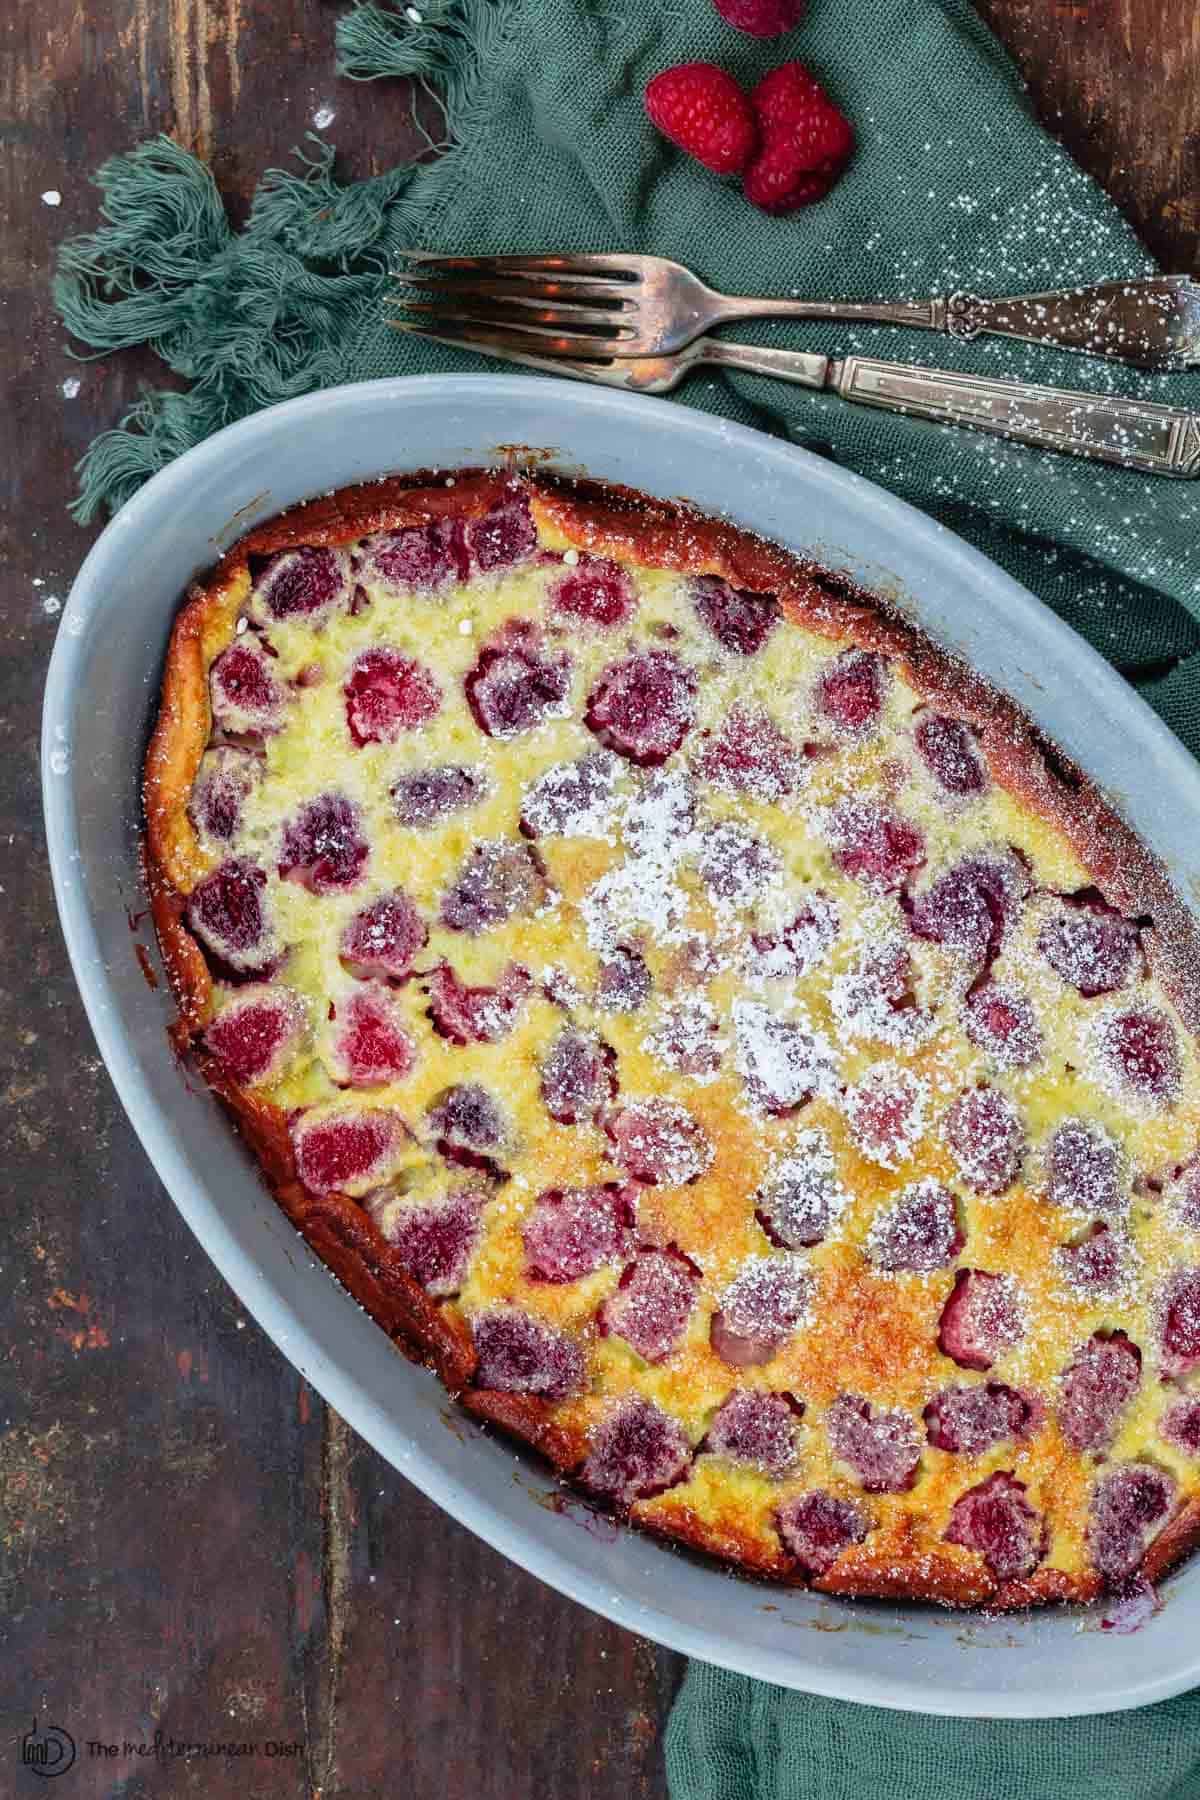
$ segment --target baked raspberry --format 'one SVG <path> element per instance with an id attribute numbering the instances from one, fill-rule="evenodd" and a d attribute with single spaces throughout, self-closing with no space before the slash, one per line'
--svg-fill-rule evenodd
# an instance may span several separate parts
<path id="1" fill-rule="evenodd" d="M 1150 1542 L 1161 1530 L 1175 1508 L 1176 1482 L 1165 1470 L 1146 1462 L 1125 1462 L 1112 1467 L 1098 1478 L 1092 1493 L 1087 1530 L 1087 1544 L 1095 1569 L 1110 1582 L 1121 1580 L 1135 1572 Z"/>
<path id="2" fill-rule="evenodd" d="M 1047 1199 L 1053 1204 L 1088 1214 L 1116 1215 L 1125 1211 L 1129 1203 L 1129 1194 L 1120 1148 L 1100 1124 L 1080 1119 L 1068 1119 L 1056 1128 L 1049 1141 L 1046 1154 Z"/>
<path id="3" fill-rule="evenodd" d="M 595 1121 L 601 1110 L 615 1098 L 617 1090 L 616 1052 L 595 1035 L 567 1026 L 552 1044 L 542 1064 L 540 1090 L 543 1102 L 551 1117 L 561 1124 L 576 1124 Z"/>
<path id="4" fill-rule="evenodd" d="M 389 647 L 375 647 L 359 655 L 344 688 L 347 722 L 352 740 L 358 748 L 369 743 L 394 743 L 403 732 L 416 729 L 438 714 L 442 701 L 441 689 L 431 672 L 418 662 Z"/>
<path id="5" fill-rule="evenodd" d="M 362 550 L 385 583 L 401 591 L 435 592 L 453 581 L 464 582 L 469 578 L 470 562 L 463 521 L 456 519 L 433 519 L 422 525 L 374 534 L 363 540 Z"/>
<path id="6" fill-rule="evenodd" d="M 342 793 L 328 793 L 309 802 L 284 826 L 279 861 L 279 877 L 299 884 L 315 895 L 323 895 L 354 887 L 362 877 L 370 850 L 361 830 L 359 807 Z"/>
<path id="7" fill-rule="evenodd" d="M 732 1007 L 735 1038 L 734 1064 L 744 1080 L 747 1097 L 755 1108 L 777 1116 L 799 1110 L 829 1081 L 833 1047 L 804 1020 L 788 1018 L 755 1001 L 736 1000 Z"/>
<path id="8" fill-rule="evenodd" d="M 414 1067 L 417 1056 L 416 1044 L 403 1026 L 403 1015 L 389 989 L 378 982 L 365 982 L 338 1005 L 330 1063 L 332 1077 L 341 1086 L 372 1087 L 403 1079 Z"/>
<path id="9" fill-rule="evenodd" d="M 192 930 L 230 967 L 242 973 L 261 968 L 270 955 L 273 940 L 264 899 L 266 872 L 248 859 L 234 858 L 223 863 L 193 889 L 188 906 L 188 921 Z"/>
<path id="10" fill-rule="evenodd" d="M 838 869 L 877 893 L 895 892 L 924 861 L 924 841 L 917 827 L 893 811 L 867 800 L 840 801 L 828 818 L 827 835 Z"/>
<path id="11" fill-rule="evenodd" d="M 968 1039 L 986 1053 L 1000 1069 L 1027 1068 L 1039 1060 L 1043 1049 L 1042 1035 L 1031 1003 L 1025 996 L 989 980 L 970 990 L 964 1005 L 964 1022 Z"/>
<path id="12" fill-rule="evenodd" d="M 441 923 L 452 930 L 476 936 L 516 915 L 533 913 L 547 898 L 547 886 L 538 858 L 526 845 L 504 840 L 478 842 L 443 899 L 440 911 Z"/>
<path id="13" fill-rule="evenodd" d="M 585 1487 L 623 1509 L 682 1480 L 691 1462 L 691 1446 L 680 1423 L 648 1401 L 636 1396 L 625 1401 L 598 1426 L 592 1437 L 591 1451 L 578 1476 Z"/>
<path id="14" fill-rule="evenodd" d="M 683 1106 L 663 1098 L 656 1097 L 623 1105 L 605 1124 L 613 1146 L 613 1158 L 631 1179 L 649 1185 L 680 1186 L 694 1180 L 711 1165 L 713 1148 L 702 1127 Z"/>
<path id="15" fill-rule="evenodd" d="M 834 1157 L 826 1133 L 814 1130 L 799 1134 L 786 1157 L 777 1164 L 754 1196 L 756 1217 L 772 1243 L 780 1248 L 793 1250 L 812 1247 L 823 1241 L 848 1198 L 837 1179 Z"/>
<path id="16" fill-rule="evenodd" d="M 884 704 L 886 665 L 881 657 L 873 652 L 852 648 L 839 653 L 826 668 L 817 683 L 815 700 L 817 715 L 843 737 L 863 740 L 877 730 Z"/>
<path id="17" fill-rule="evenodd" d="M 757 141 L 757 128 L 750 102 L 733 77 L 710 62 L 692 62 L 669 68 L 650 81 L 645 92 L 645 108 L 653 124 L 666 137 L 717 175 L 739 174 L 751 160 Z"/>
<path id="18" fill-rule="evenodd" d="M 976 1458 L 999 1443 L 1024 1441 L 1040 1427 L 1044 1414 L 1039 1401 L 999 1381 L 945 1388 L 925 1407 L 923 1415 L 930 1445 L 941 1450 Z"/>
<path id="19" fill-rule="evenodd" d="M 339 552 L 326 548 L 306 546 L 293 550 L 281 551 L 268 558 L 255 583 L 255 597 L 269 616 L 277 620 L 302 620 L 311 627 L 322 623 L 337 604 L 347 598 L 349 586 L 345 559 Z"/>
<path id="20" fill-rule="evenodd" d="M 729 712 L 717 737 L 708 743 L 700 759 L 701 774 L 720 788 L 767 802 L 777 802 L 798 790 L 803 774 L 803 757 L 767 713 L 735 705 Z"/>
<path id="21" fill-rule="evenodd" d="M 354 916 L 343 930 L 338 946 L 343 968 L 355 978 L 403 982 L 412 971 L 414 960 L 427 943 L 428 931 L 414 904 L 401 888 L 381 895 Z"/>
<path id="22" fill-rule="evenodd" d="M 824 1423 L 832 1455 L 852 1469 L 857 1480 L 867 1493 L 903 1492 L 913 1487 L 923 1451 L 921 1436 L 914 1420 L 903 1410 L 874 1409 L 866 1399 L 856 1394 L 841 1394 L 827 1410 Z"/>
<path id="23" fill-rule="evenodd" d="M 804 1407 L 789 1394 L 735 1388 L 714 1415 L 701 1450 L 748 1464 L 777 1479 L 790 1472 L 799 1461 L 797 1429 Z"/>
<path id="24" fill-rule="evenodd" d="M 812 1278 L 799 1257 L 784 1255 L 748 1257 L 732 1282 L 724 1289 L 710 1326 L 710 1341 L 715 1354 L 732 1367 L 746 1367 L 768 1362 L 784 1342 L 789 1339 L 804 1320 L 812 1290 Z"/>
<path id="25" fill-rule="evenodd" d="M 982 793 L 988 785 L 988 776 L 977 746 L 975 735 L 965 722 L 938 714 L 924 713 L 919 720 L 914 733 L 914 740 L 919 756 L 944 792 L 959 798 Z"/>
<path id="26" fill-rule="evenodd" d="M 553 765 L 526 788 L 522 803 L 520 827 L 526 837 L 557 836 L 596 836 L 604 834 L 610 822 L 615 788 L 621 769 L 620 760 L 605 750 L 597 750 L 574 762 Z"/>
<path id="27" fill-rule="evenodd" d="M 623 1271 L 618 1286 L 601 1308 L 598 1320 L 601 1333 L 622 1338 L 647 1362 L 656 1363 L 666 1360 L 683 1338 L 699 1290 L 700 1272 L 692 1262 L 676 1249 L 642 1249 Z"/>
<path id="28" fill-rule="evenodd" d="M 964 1092 L 941 1120 L 941 1135 L 954 1156 L 964 1180 L 978 1192 L 993 1195 L 1004 1193 L 1019 1175 L 1027 1147 L 1026 1129 L 1015 1106 L 998 1090 L 982 1087 Z"/>
<path id="29" fill-rule="evenodd" d="M 410 1275 L 437 1299 L 451 1295 L 461 1289 L 481 1233 L 481 1215 L 486 1196 L 484 1189 L 466 1187 L 428 1202 L 390 1204 L 383 1216 L 387 1228 L 383 1231 Z"/>
<path id="30" fill-rule="evenodd" d="M 875 1266 L 889 1271 L 904 1270 L 925 1273 L 952 1265 L 966 1242 L 956 1197 L 933 1178 L 925 1178 L 905 1190 L 897 1201 L 875 1221 L 868 1238 L 868 1255 Z"/>
<path id="31" fill-rule="evenodd" d="M 209 675 L 209 683 L 213 724 L 218 730 L 229 733 L 264 735 L 278 731 L 283 721 L 284 691 L 272 672 L 271 660 L 255 640 L 235 642 L 213 661 Z"/>
<path id="32" fill-rule="evenodd" d="M 1200 1267 L 1180 1267 L 1168 1278 L 1159 1297 L 1158 1307 L 1159 1313 L 1160 1367 L 1165 1376 L 1184 1376 L 1200 1365 Z"/>
<path id="33" fill-rule="evenodd" d="M 933 1029 L 932 1017 L 919 1006 L 913 961 L 903 942 L 889 941 L 872 946 L 830 984 L 830 1002 L 839 1028 L 846 1037 L 879 1041 L 901 1048 L 921 1043 Z"/>
<path id="34" fill-rule="evenodd" d="M 637 609 L 637 597 L 630 575 L 618 562 L 581 553 L 576 566 L 555 581 L 550 588 L 549 599 L 554 610 L 605 629 L 628 623 Z"/>
<path id="35" fill-rule="evenodd" d="M 532 989 L 532 977 L 521 965 L 510 964 L 495 987 L 469 986 L 463 983 L 449 964 L 442 962 L 425 977 L 425 989 L 429 999 L 429 1017 L 437 1034 L 461 1046 L 477 1042 L 499 1042 L 513 1030 L 519 1011 Z"/>
<path id="36" fill-rule="evenodd" d="M 1049 1540 L 1045 1521 L 1025 1499 L 1026 1487 L 1009 1472 L 998 1471 L 960 1497 L 953 1506 L 945 1535 L 946 1540 L 981 1554 L 997 1581 L 1009 1581 L 1030 1576 L 1043 1558 Z"/>
<path id="37" fill-rule="evenodd" d="M 500 502 L 470 526 L 470 547 L 479 569 L 484 572 L 506 569 L 528 560 L 537 546 L 537 535 L 528 498 L 523 492 L 514 491 L 509 498 Z"/>
<path id="38" fill-rule="evenodd" d="M 540 1196 L 522 1228 L 527 1274 L 531 1279 L 555 1283 L 574 1282 L 607 1265 L 621 1261 L 632 1253 L 636 1213 L 633 1191 L 613 1182 L 600 1185 L 547 1190 Z"/>
<path id="39" fill-rule="evenodd" d="M 474 1383 L 484 1390 L 531 1393 L 557 1402 L 582 1389 L 587 1371 L 582 1347 L 575 1338 L 513 1307 L 498 1307 L 478 1314 L 472 1321 L 472 1332 L 478 1359 Z"/>
<path id="40" fill-rule="evenodd" d="M 744 657 L 754 655 L 762 648 L 781 615 L 778 601 L 774 595 L 735 589 L 718 576 L 704 575 L 692 579 L 690 589 L 694 607 L 701 620 L 724 649 Z"/>
<path id="41" fill-rule="evenodd" d="M 735 821 L 725 821 L 709 828 L 704 834 L 697 862 L 698 871 L 711 896 L 717 901 L 740 907 L 748 905 L 781 875 L 781 864 L 773 849 L 746 827 Z"/>
<path id="42" fill-rule="evenodd" d="M 816 892 L 806 907 L 777 933 L 752 933 L 743 957 L 743 967 L 748 977 L 755 982 L 798 979 L 820 964 L 838 939 L 840 924 L 837 911 L 824 894 Z"/>
<path id="43" fill-rule="evenodd" d="M 1141 1352 L 1123 1331 L 1110 1334 L 1096 1333 L 1082 1346 L 1060 1376 L 1056 1413 L 1063 1438 L 1077 1451 L 1104 1450 L 1111 1446 L 1118 1419 L 1140 1386 Z"/>
<path id="44" fill-rule="evenodd" d="M 652 988 L 652 979 L 641 952 L 634 947 L 617 945 L 609 952 L 599 966 L 595 1000 L 598 1007 L 609 1013 L 622 1014 L 637 1012 L 646 1003 Z"/>
<path id="45" fill-rule="evenodd" d="M 1087 998 L 1116 990 L 1128 982 L 1140 958 L 1140 939 L 1137 927 L 1090 890 L 1081 896 L 1064 897 L 1061 908 L 1043 923 L 1038 936 L 1038 950 L 1063 981 Z"/>
<path id="46" fill-rule="evenodd" d="M 856 1085 L 847 1089 L 843 1101 L 853 1140 L 864 1155 L 885 1168 L 897 1168 L 909 1159 L 925 1134 L 927 1124 L 928 1084 L 902 1064 L 883 1062 L 870 1066 Z"/>
<path id="47" fill-rule="evenodd" d="M 436 1136 L 438 1152 L 447 1160 L 493 1172 L 496 1166 L 485 1153 L 500 1147 L 505 1139 L 505 1127 L 498 1105 L 486 1088 L 476 1081 L 449 1086 L 436 1097 L 427 1110 L 429 1126 Z"/>
<path id="48" fill-rule="evenodd" d="M 795 1557 L 802 1571 L 810 1577 L 824 1576 L 847 1548 L 864 1541 L 873 1523 L 859 1505 L 822 1490 L 810 1490 L 787 1501 L 776 1516 L 777 1527 L 786 1550 Z"/>
<path id="49" fill-rule="evenodd" d="M 719 1035 L 719 1022 L 715 1009 L 705 999 L 689 999 L 662 1009 L 653 1032 L 644 1039 L 644 1047 L 668 1068 L 700 1080 L 710 1079 L 720 1070 L 722 1041 Z"/>
<path id="50" fill-rule="evenodd" d="M 1163 1440 L 1187 1456 L 1194 1458 L 1200 1457 L 1200 1396 L 1182 1398 L 1168 1408 L 1159 1422 L 1159 1433 Z"/>
<path id="51" fill-rule="evenodd" d="M 1098 1045 L 1102 1070 L 1115 1090 L 1157 1109 L 1172 1103 L 1177 1096 L 1181 1077 L 1181 1066 L 1175 1028 L 1169 1017 L 1158 1009 L 1148 1007 L 1112 1013 L 1101 1022 L 1098 1032 Z"/>
<path id="52" fill-rule="evenodd" d="M 1171 1214 L 1178 1225 L 1191 1232 L 1200 1232 L 1200 1157 L 1196 1157 L 1176 1170 L 1168 1189 L 1168 1198 Z"/>
<path id="53" fill-rule="evenodd" d="M 205 751 L 188 804 L 189 817 L 200 836 L 218 844 L 230 844 L 240 829 L 243 802 L 262 779 L 263 765 L 261 757 L 248 749 L 223 746 Z"/>
<path id="54" fill-rule="evenodd" d="M 304 1004 L 294 992 L 286 987 L 258 983 L 242 987 L 204 1031 L 204 1047 L 215 1057 L 223 1072 L 238 1086 L 247 1086 L 276 1078 L 306 1030 Z"/>
<path id="55" fill-rule="evenodd" d="M 760 127 L 762 147 L 745 175 L 746 198 L 766 213 L 782 215 L 819 200 L 829 192 L 853 154 L 855 141 L 853 128 L 811 73 L 797 60 L 778 67 L 763 79 L 750 97 Z"/>
<path id="56" fill-rule="evenodd" d="M 605 747 L 642 766 L 658 766 L 678 749 L 693 724 L 697 683 L 695 672 L 667 650 L 638 651 L 603 671 L 587 700 L 585 723 Z"/>
<path id="57" fill-rule="evenodd" d="M 488 736 L 503 740 L 537 728 L 548 719 L 565 715 L 572 677 L 572 660 L 566 652 L 547 647 L 538 628 L 526 621 L 510 620 L 481 651 L 463 682 L 467 701 L 477 725 Z"/>
<path id="58" fill-rule="evenodd" d="M 385 1109 L 361 1110 L 313 1121 L 303 1113 L 291 1129 L 299 1179 L 311 1192 L 322 1195 L 339 1190 L 354 1196 L 378 1185 L 386 1176 L 390 1162 L 408 1134 L 399 1114 Z"/>
<path id="59" fill-rule="evenodd" d="M 479 771 L 457 765 L 416 769 L 400 777 L 390 791 L 398 823 L 414 829 L 424 829 L 455 813 L 468 810 L 478 804 L 487 792 L 486 780 Z"/>
<path id="60" fill-rule="evenodd" d="M 1068 1287 L 1087 1295 L 1114 1294 L 1120 1286 L 1126 1271 L 1128 1252 L 1127 1241 L 1103 1223 L 1095 1222 L 1079 1241 L 1058 1247 L 1054 1256 Z"/>
<path id="61" fill-rule="evenodd" d="M 713 0 L 717 11 L 726 22 L 735 28 L 757 38 L 768 38 L 780 35 L 796 26 L 804 15 L 806 0 Z"/>
<path id="62" fill-rule="evenodd" d="M 961 1270 L 956 1277 L 954 1287 L 943 1308 L 939 1322 L 938 1345 L 942 1352 L 964 1368 L 985 1371 L 1024 1336 L 1024 1325 L 1012 1282 L 1008 1277 L 977 1270 Z"/>
<path id="63" fill-rule="evenodd" d="M 939 944 L 989 969 L 1030 890 L 1029 874 L 1015 853 L 1007 852 L 1000 855 L 971 855 L 938 877 L 912 901 L 909 916 L 911 929 L 917 936 Z"/>

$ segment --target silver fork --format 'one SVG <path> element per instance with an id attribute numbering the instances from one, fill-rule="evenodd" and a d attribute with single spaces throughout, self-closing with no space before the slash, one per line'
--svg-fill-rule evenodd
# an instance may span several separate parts
<path id="1" fill-rule="evenodd" d="M 1200 364 L 1200 281 L 1181 275 L 1167 275 L 1009 297 L 981 298 L 961 292 L 917 302 L 859 302 L 722 296 L 679 263 L 652 255 L 578 255 L 449 256 L 404 251 L 397 274 L 406 287 L 432 294 L 430 301 L 397 300 L 409 312 L 437 315 L 451 303 L 459 317 L 481 325 L 503 326 L 530 340 L 513 348 L 567 355 L 659 356 L 679 351 L 716 324 L 753 317 L 842 320 L 915 326 L 966 340 L 985 333 L 1022 339 L 1160 370 Z"/>
<path id="2" fill-rule="evenodd" d="M 712 364 L 754 374 L 774 376 L 809 388 L 830 390 L 846 400 L 949 425 L 970 427 L 1038 448 L 1067 453 L 1154 474 L 1185 478 L 1200 477 L 1200 414 L 1154 403 L 913 366 L 854 356 L 836 360 L 822 355 L 746 346 L 715 338 L 701 338 L 677 354 L 655 358 L 549 355 L 512 347 L 511 335 L 454 319 L 442 319 L 436 328 L 393 319 L 395 329 L 552 373 L 645 394 L 668 394 L 699 364 Z"/>

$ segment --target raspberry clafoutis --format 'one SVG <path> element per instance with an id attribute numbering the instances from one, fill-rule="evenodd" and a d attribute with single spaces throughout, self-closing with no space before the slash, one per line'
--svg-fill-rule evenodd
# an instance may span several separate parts
<path id="1" fill-rule="evenodd" d="M 632 491 L 541 473 L 465 470 L 375 481 L 304 505 L 251 532 L 187 595 L 175 625 L 145 775 L 147 873 L 161 948 L 180 1007 L 177 1038 L 233 1115 L 278 1201 L 318 1256 L 404 1351 L 427 1361 L 470 1412 L 530 1444 L 602 1506 L 756 1575 L 836 1592 L 1002 1608 L 1092 1596 L 1161 1574 L 1200 1534 L 1200 1071 L 1196 937 L 1191 918 L 1135 835 L 1014 704 L 868 593 L 727 523 Z"/>

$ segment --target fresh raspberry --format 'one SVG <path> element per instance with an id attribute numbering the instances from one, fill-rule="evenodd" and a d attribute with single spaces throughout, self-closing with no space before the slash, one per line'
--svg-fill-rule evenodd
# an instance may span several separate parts
<path id="1" fill-rule="evenodd" d="M 724 21 L 736 29 L 757 38 L 772 38 L 792 29 L 802 20 L 805 9 L 805 0 L 714 0 L 716 10 Z"/>
<path id="2" fill-rule="evenodd" d="M 718 175 L 737 174 L 745 170 L 756 150 L 758 135 L 752 105 L 733 77 L 713 64 L 697 62 L 675 66 L 658 75 L 646 86 L 645 108 L 653 124 L 675 144 Z"/>
<path id="3" fill-rule="evenodd" d="M 791 61 L 770 72 L 751 94 L 751 103 L 762 133 L 762 148 L 745 175 L 746 198 L 769 214 L 785 214 L 825 197 L 853 154 L 855 140 L 853 128 L 811 73 L 799 61 Z"/>

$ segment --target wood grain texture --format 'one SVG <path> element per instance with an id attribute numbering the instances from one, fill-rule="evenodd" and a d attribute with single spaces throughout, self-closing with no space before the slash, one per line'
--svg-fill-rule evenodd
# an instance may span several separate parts
<path id="1" fill-rule="evenodd" d="M 248 1320 L 205 1260 L 148 1169 L 94 1052 L 59 940 L 44 862 L 36 778 L 37 706 L 61 601 L 92 536 L 66 518 L 74 459 L 160 369 L 141 353 L 80 365 L 67 359 L 45 293 L 54 244 L 95 222 L 91 168 L 144 135 L 164 129 L 209 158 L 235 215 L 243 214 L 259 170 L 282 162 L 323 107 L 346 174 L 378 173 L 412 141 L 406 94 L 395 84 L 348 85 L 333 78 L 332 7 L 323 0 L 47 0 L 0 9 L 0 333 L 6 453 L 0 459 L 0 898 L 5 922 L 0 959 L 0 1181 L 4 1188 L 0 1333 L 0 1793 L 43 1791 L 16 1758 L 33 1712 L 86 1737 L 275 1737 L 303 1742 L 303 1756 L 266 1764 L 82 1761 L 67 1780 L 81 1797 L 371 1800 L 398 1787 L 418 1800 L 662 1800 L 661 1725 L 681 1663 L 550 1593 L 447 1520 L 331 1415 Z M 1041 117 L 1112 192 L 1167 267 L 1195 268 L 1200 247 L 1200 14 L 1191 0 L 980 0 L 980 9 L 1019 57 Z"/>

